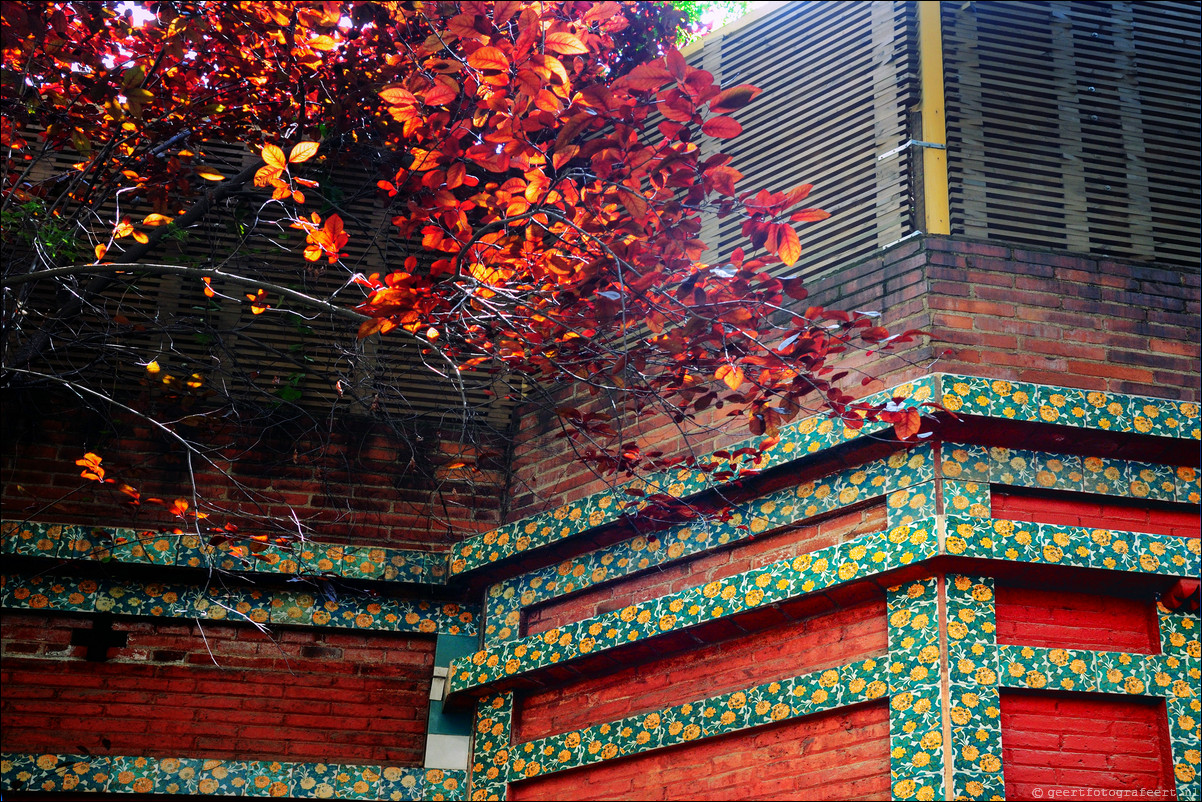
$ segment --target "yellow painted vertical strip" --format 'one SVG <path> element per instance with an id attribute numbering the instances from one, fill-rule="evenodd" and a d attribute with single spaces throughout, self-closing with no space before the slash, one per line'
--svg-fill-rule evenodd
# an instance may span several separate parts
<path id="1" fill-rule="evenodd" d="M 946 145 L 943 50 L 942 46 L 940 0 L 918 0 L 918 10 L 921 98 L 921 140 L 928 143 Z M 948 180 L 946 150 L 924 147 L 923 152 L 923 187 L 925 232 L 931 234 L 950 235 L 950 222 Z"/>

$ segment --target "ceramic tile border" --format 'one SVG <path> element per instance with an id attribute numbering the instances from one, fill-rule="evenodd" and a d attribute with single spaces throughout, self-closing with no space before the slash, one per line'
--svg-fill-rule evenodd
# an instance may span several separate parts
<path id="1" fill-rule="evenodd" d="M 889 653 L 886 672 L 890 702 L 890 783 L 894 799 L 936 800 L 945 798 L 943 703 L 941 688 L 943 657 L 940 634 L 940 578 L 930 578 L 888 588 L 886 593 Z"/>
<path id="2" fill-rule="evenodd" d="M 170 619 L 179 618 L 341 628 L 374 631 L 462 635 L 476 635 L 476 614 L 458 604 L 364 595 L 349 590 L 336 597 L 315 592 L 235 586 L 147 582 L 116 579 L 100 580 L 49 575 L 8 574 L 0 576 L 0 607 L 17 609 L 141 616 Z"/>
<path id="3" fill-rule="evenodd" d="M 206 795 L 272 798 L 283 796 L 306 799 L 411 800 L 461 799 L 467 778 L 465 771 L 429 770 L 402 766 L 183 758 L 6 753 L 0 756 L 0 787 L 7 791 L 37 791 L 61 793 L 125 793 L 171 795 Z"/>
<path id="4" fill-rule="evenodd" d="M 1202 476 L 1196 468 L 1164 465 L 1094 457 L 1084 457 L 1026 450 L 947 443 L 942 443 L 941 475 L 947 479 L 1076 492 L 1197 504 L 1202 500 Z"/>
<path id="5" fill-rule="evenodd" d="M 1134 433 L 1194 440 L 1202 439 L 1198 404 L 1141 396 L 946 374 L 940 374 L 942 382 L 941 402 L 947 410 L 960 415 L 971 415 L 1039 423 L 1047 423 L 1115 432 Z"/>
<path id="6" fill-rule="evenodd" d="M 726 470 L 711 474 L 686 468 L 651 475 L 541 514 L 508 524 L 491 531 L 461 541 L 452 548 L 450 570 L 452 576 L 481 568 L 505 558 L 563 540 L 628 516 L 635 516 L 647 506 L 647 500 L 626 494 L 631 488 L 646 494 L 662 493 L 675 498 L 686 498 L 729 483 L 747 471 L 751 457 L 732 460 L 717 455 L 711 460 L 729 466 Z M 825 416 L 815 415 L 781 428 L 779 443 L 761 453 L 758 447 L 763 438 L 751 438 L 716 454 L 732 454 L 745 449 L 760 456 L 754 472 L 767 470 L 886 429 L 886 424 L 872 423 L 855 430 Z M 867 403 L 884 403 L 892 399 L 902 399 L 905 405 L 917 405 L 932 400 L 940 393 L 939 374 L 932 374 L 916 381 L 864 398 Z"/>
<path id="7" fill-rule="evenodd" d="M 1197 440 L 1202 439 L 1198 404 L 1147 397 L 946 374 L 932 374 L 913 382 L 867 397 L 865 401 L 882 403 L 894 399 L 904 406 L 917 406 L 929 401 L 939 401 L 953 413 L 1103 430 Z M 685 498 L 737 478 L 740 465 L 732 464 L 730 475 L 717 479 L 707 474 L 686 469 L 658 474 L 458 542 L 452 549 L 449 571 L 452 576 L 478 569 L 505 558 L 574 536 L 627 515 L 636 515 L 647 503 L 625 493 L 632 488 L 648 493 L 661 492 L 676 498 Z M 782 429 L 779 444 L 765 451 L 757 470 L 765 470 L 883 430 L 879 423 L 852 430 L 822 416 L 812 416 Z M 728 453 L 744 448 L 757 449 L 760 438 L 753 438 L 729 449 Z"/>
<path id="8" fill-rule="evenodd" d="M 513 782 L 745 730 L 886 697 L 888 684 L 884 658 L 880 656 L 684 703 L 514 745 L 507 780 Z"/>
<path id="9" fill-rule="evenodd" d="M 1004 776 L 1002 760 L 1001 704 L 998 690 L 999 668 L 996 628 L 994 580 L 986 576 L 947 575 L 947 599 L 948 671 L 950 740 L 948 746 L 953 798 L 975 800 L 1004 798 Z"/>
<path id="10" fill-rule="evenodd" d="M 719 619 L 855 581 L 935 556 L 937 544 L 936 519 L 930 518 L 884 531 L 869 533 L 846 542 L 773 563 L 534 635 L 515 639 L 492 649 L 486 649 L 452 663 L 447 693 L 471 690 L 586 655 Z"/>
<path id="11" fill-rule="evenodd" d="M 485 696 L 476 702 L 472 757 L 470 767 L 471 801 L 505 800 L 512 753 L 510 746 L 514 700 L 514 694 L 509 692 Z"/>
<path id="12" fill-rule="evenodd" d="M 286 545 L 223 542 L 217 546 L 208 545 L 197 535 L 133 529 L 7 520 L 0 523 L 0 553 L 71 560 L 143 564 L 286 575 L 307 574 L 347 579 L 430 584 L 446 584 L 446 553 L 378 547 L 357 547 L 308 541 Z"/>
<path id="13" fill-rule="evenodd" d="M 725 520 L 712 519 L 686 522 L 651 534 L 638 536 L 554 565 L 547 566 L 491 586 L 485 598 L 484 646 L 491 647 L 517 638 L 522 608 L 562 595 L 623 578 L 652 567 L 661 567 L 675 561 L 756 536 L 887 494 L 890 528 L 934 515 L 934 495 L 931 484 L 934 472 L 933 448 L 927 444 L 920 446 L 733 505 L 735 511 Z"/>
<path id="14" fill-rule="evenodd" d="M 1054 564 L 1189 577 L 1199 575 L 1202 543 L 1199 539 L 1081 527 L 959 516 L 939 516 L 889 530 L 863 535 L 848 542 L 775 563 L 560 627 L 538 635 L 517 638 L 453 663 L 448 692 L 468 690 L 604 650 L 797 597 L 943 554 L 997 559 L 1034 564 Z M 938 552 L 932 533 L 939 534 L 944 542 Z"/>
<path id="15" fill-rule="evenodd" d="M 1051 564 L 1138 572 L 1181 577 L 1197 577 L 1202 567 L 1199 557 L 1202 550 L 1201 539 L 1086 527 L 1038 523 L 1004 519 L 984 519 L 959 516 L 947 516 L 945 550 L 950 555 L 996 559 L 1035 564 Z"/>

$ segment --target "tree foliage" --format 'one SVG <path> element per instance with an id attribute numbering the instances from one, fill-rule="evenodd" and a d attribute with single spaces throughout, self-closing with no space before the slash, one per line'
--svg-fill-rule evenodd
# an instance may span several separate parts
<path id="1" fill-rule="evenodd" d="M 736 165 L 714 146 L 741 134 L 737 113 L 761 92 L 751 85 L 721 86 L 672 47 L 682 16 L 668 4 L 624 2 L 158 2 L 139 7 L 151 17 L 142 23 L 127 3 L 5 2 L 3 9 L 3 95 L 4 387 L 50 382 L 149 414 L 137 399 L 121 400 L 121 372 L 104 371 L 108 385 L 92 384 L 95 372 L 53 361 L 70 343 L 92 347 L 90 363 L 137 365 L 143 384 L 163 384 L 188 404 L 221 385 L 210 372 L 159 374 L 164 338 L 137 340 L 151 323 L 125 320 L 99 299 L 138 292 L 148 279 L 171 275 L 204 292 L 213 311 L 241 303 L 253 316 L 279 314 L 295 319 L 302 348 L 315 315 L 352 327 L 361 343 L 401 339 L 450 387 L 471 374 L 518 383 L 529 392 L 562 386 L 619 394 L 633 415 L 663 414 L 683 424 L 720 407 L 755 434 L 769 435 L 804 409 L 824 408 L 851 424 L 889 412 L 858 404 L 840 388 L 829 360 L 849 348 L 882 349 L 913 336 L 891 334 L 866 315 L 806 306 L 800 280 L 778 277 L 802 252 L 797 227 L 828 216 L 804 205 L 810 187 L 745 188 Z M 572 400 L 556 410 L 583 457 L 611 472 L 663 466 L 626 439 L 611 417 Z M 745 246 L 716 256 L 700 238 L 703 215 L 740 216 Z M 388 230 L 373 229 L 351 213 L 352 201 L 371 197 L 384 208 Z M 264 388 L 253 364 L 240 374 L 272 401 L 292 402 L 287 379 Z M 388 267 L 362 272 L 355 247 L 376 249 Z M 292 273 L 259 269 L 263 252 L 289 255 Z M 154 421 L 184 446 L 195 447 L 196 435 L 161 417 Z M 232 144 L 254 155 L 246 164 L 221 164 Z M 334 291 L 312 292 L 307 280 L 340 275 Z M 346 183 L 351 169 L 374 174 L 366 186 Z M 233 242 L 204 237 L 223 226 L 236 233 Z M 904 415 L 897 435 L 912 436 L 914 422 Z"/>

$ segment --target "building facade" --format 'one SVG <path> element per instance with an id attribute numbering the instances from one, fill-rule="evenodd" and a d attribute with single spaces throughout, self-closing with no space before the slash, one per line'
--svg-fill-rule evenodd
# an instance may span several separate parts
<path id="1" fill-rule="evenodd" d="M 899 443 L 885 423 L 851 428 L 820 414 L 790 423 L 774 446 L 716 438 L 711 447 L 728 472 L 672 471 L 613 488 L 588 476 L 536 415 L 518 417 L 504 505 L 487 501 L 440 537 L 400 535 L 424 502 L 390 483 L 387 439 L 358 437 L 356 457 L 378 480 L 346 495 L 374 513 L 385 544 L 351 528 L 303 547 L 223 543 L 110 524 L 82 499 L 38 516 L 24 512 L 26 488 L 68 489 L 77 482 L 70 420 L 12 434 L 4 456 L 3 786 L 7 794 L 129 793 L 380 799 L 1016 799 L 1113 795 L 1200 798 L 1199 523 L 1199 37 L 1196 7 L 1181 3 L 791 3 L 710 36 L 689 55 L 721 80 L 764 86 L 732 151 L 748 185 L 815 183 L 814 203 L 834 213 L 800 262 L 815 305 L 879 311 L 890 329 L 921 328 L 935 336 L 884 358 L 849 354 L 844 366 L 874 375 L 870 398 L 923 412 L 921 436 Z M 287 509 L 319 510 L 329 494 L 316 491 L 318 465 L 261 478 Z M 652 512 L 647 496 L 687 501 L 673 520 Z M 646 428 L 641 441 L 673 447 L 671 422 Z M 738 231 L 714 219 L 708 239 L 729 248 Z"/>

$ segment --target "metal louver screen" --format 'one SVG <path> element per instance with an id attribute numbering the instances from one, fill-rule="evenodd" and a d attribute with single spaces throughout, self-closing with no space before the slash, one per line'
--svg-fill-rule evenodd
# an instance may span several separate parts
<path id="1" fill-rule="evenodd" d="M 1199 28 L 1197 4 L 1164 2 L 976 2 L 943 5 L 952 234 L 1117 258 L 1195 265 L 1199 258 Z"/>
<path id="2" fill-rule="evenodd" d="M 805 183 L 816 186 L 806 204 L 831 212 L 831 219 L 800 228 L 804 251 L 800 261 L 785 273 L 815 277 L 866 257 L 914 231 L 909 150 L 878 159 L 909 140 L 909 109 L 917 102 L 917 61 L 913 4 L 886 2 L 799 2 L 786 5 L 726 33 L 716 32 L 689 56 L 691 62 L 711 71 L 724 86 L 750 82 L 765 92 L 737 115 L 746 130 L 722 149 L 733 157 L 732 165 L 745 174 L 739 189 L 784 191 Z M 740 231 L 743 220 L 733 215 L 706 232 L 722 257 L 745 241 Z"/>

